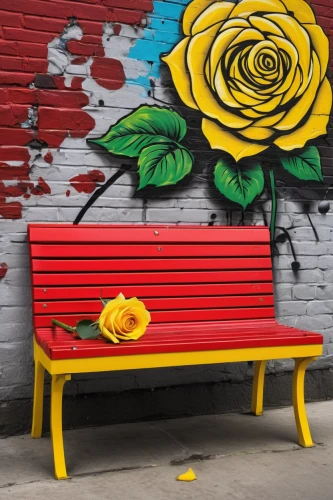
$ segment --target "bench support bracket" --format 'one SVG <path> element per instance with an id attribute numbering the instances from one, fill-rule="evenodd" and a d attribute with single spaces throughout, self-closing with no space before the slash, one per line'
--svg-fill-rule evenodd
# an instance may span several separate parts
<path id="1" fill-rule="evenodd" d="M 292 395 L 294 411 L 299 443 L 303 447 L 310 447 L 314 446 L 311 435 L 305 408 L 304 390 L 305 372 L 308 364 L 316 359 L 315 357 L 311 357 L 307 358 L 295 358 L 295 366 L 293 376 Z"/>
<path id="2" fill-rule="evenodd" d="M 60 374 L 62 375 L 52 375 L 51 392 L 51 409 L 50 422 L 54 459 L 55 477 L 58 479 L 68 479 L 66 468 L 63 440 L 62 419 L 62 408 L 63 390 L 65 382 L 71 379 L 71 375 Z"/>
<path id="3" fill-rule="evenodd" d="M 267 360 L 262 361 L 256 361 L 254 371 L 253 385 L 252 392 L 252 398 L 251 411 L 254 415 L 258 416 L 262 415 L 263 411 L 264 382 L 265 372 Z"/>

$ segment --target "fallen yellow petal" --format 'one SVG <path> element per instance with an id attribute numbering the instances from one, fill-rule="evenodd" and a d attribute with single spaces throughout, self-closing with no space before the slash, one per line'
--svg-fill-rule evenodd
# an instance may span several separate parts
<path id="1" fill-rule="evenodd" d="M 177 480 L 182 481 L 190 482 L 196 480 L 197 478 L 192 468 L 188 468 L 190 469 L 185 473 L 178 476 Z"/>

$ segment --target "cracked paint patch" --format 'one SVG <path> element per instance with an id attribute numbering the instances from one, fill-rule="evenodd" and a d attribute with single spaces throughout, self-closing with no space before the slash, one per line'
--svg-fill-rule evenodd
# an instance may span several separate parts
<path id="1" fill-rule="evenodd" d="M 92 170 L 85 174 L 80 174 L 74 177 L 69 180 L 70 184 L 75 188 L 77 192 L 82 193 L 90 194 L 97 188 L 97 183 L 101 183 L 105 182 L 105 177 L 104 173 L 98 170 Z"/>
<path id="2" fill-rule="evenodd" d="M 1 263 L 0 266 L 0 279 L 4 278 L 6 276 L 8 269 L 8 265 L 5 263 Z"/>
<path id="3" fill-rule="evenodd" d="M 44 161 L 50 164 L 51 164 L 53 160 L 53 156 L 51 152 L 49 151 L 44 157 Z"/>

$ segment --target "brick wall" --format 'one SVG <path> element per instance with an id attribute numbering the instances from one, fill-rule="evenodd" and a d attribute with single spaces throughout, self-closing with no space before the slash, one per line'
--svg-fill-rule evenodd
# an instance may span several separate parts
<path id="1" fill-rule="evenodd" d="M 115 122 L 141 104 L 160 105 L 169 103 L 187 119 L 189 133 L 184 143 L 196 154 L 195 170 L 186 183 L 168 190 L 150 190 L 142 197 L 136 193 L 137 177 L 135 171 L 126 173 L 100 197 L 84 218 L 84 222 L 155 222 L 207 224 L 214 216 L 215 224 L 264 224 L 269 217 L 270 202 L 267 192 L 243 215 L 236 205 L 229 204 L 213 186 L 209 168 L 217 152 L 212 152 L 202 134 L 198 116 L 181 103 L 172 84 L 168 68 L 160 62 L 160 54 L 169 51 L 181 36 L 179 19 L 187 1 L 115 0 L 0 0 L 0 326 L 0 401 L 32 397 L 31 319 L 26 230 L 26 222 L 45 221 L 72 222 L 96 188 L 113 174 L 125 160 L 117 159 L 104 151 L 87 145 L 86 138 L 99 137 Z M 320 216 L 317 205 L 333 181 L 333 123 L 327 137 L 319 142 L 326 185 L 302 185 L 293 178 L 284 174 L 278 184 L 278 225 L 288 228 L 301 267 L 296 275 L 291 269 L 292 255 L 289 243 L 278 244 L 279 256 L 274 257 L 277 311 L 281 322 L 324 333 L 326 355 L 311 368 L 333 368 L 333 211 Z M 66 388 L 72 395 L 96 391 L 117 391 L 204 382 L 241 381 L 250 377 L 252 368 L 245 365 L 236 365 L 156 370 L 153 377 L 148 372 L 78 377 Z M 330 0 L 317 0 L 313 5 L 318 21 L 331 39 L 330 82 L 333 78 L 333 8 Z M 281 373 L 292 368 L 291 361 L 279 361 L 269 365 L 270 373 Z M 307 211 L 317 231 L 319 242 L 311 227 Z M 333 190 L 328 190 L 326 199 L 333 200 Z"/>

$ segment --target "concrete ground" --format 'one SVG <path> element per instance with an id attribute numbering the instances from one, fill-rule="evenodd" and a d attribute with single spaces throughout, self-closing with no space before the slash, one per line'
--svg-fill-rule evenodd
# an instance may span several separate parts
<path id="1" fill-rule="evenodd" d="M 66 481 L 54 481 L 52 474 L 51 442 L 48 436 L 36 441 L 27 436 L 18 436 L 0 440 L 0 500 L 75 500 L 177 500 L 253 500 L 333 500 L 333 401 L 307 404 L 309 419 L 316 448 L 302 449 L 296 443 L 296 433 L 292 408 L 269 410 L 261 418 L 244 414 L 214 415 L 145 423 L 117 425 L 66 431 L 64 435 L 68 469 L 71 479 Z M 177 476 L 186 471 L 191 466 L 197 475 L 197 481 L 186 483 L 176 481 Z"/>

